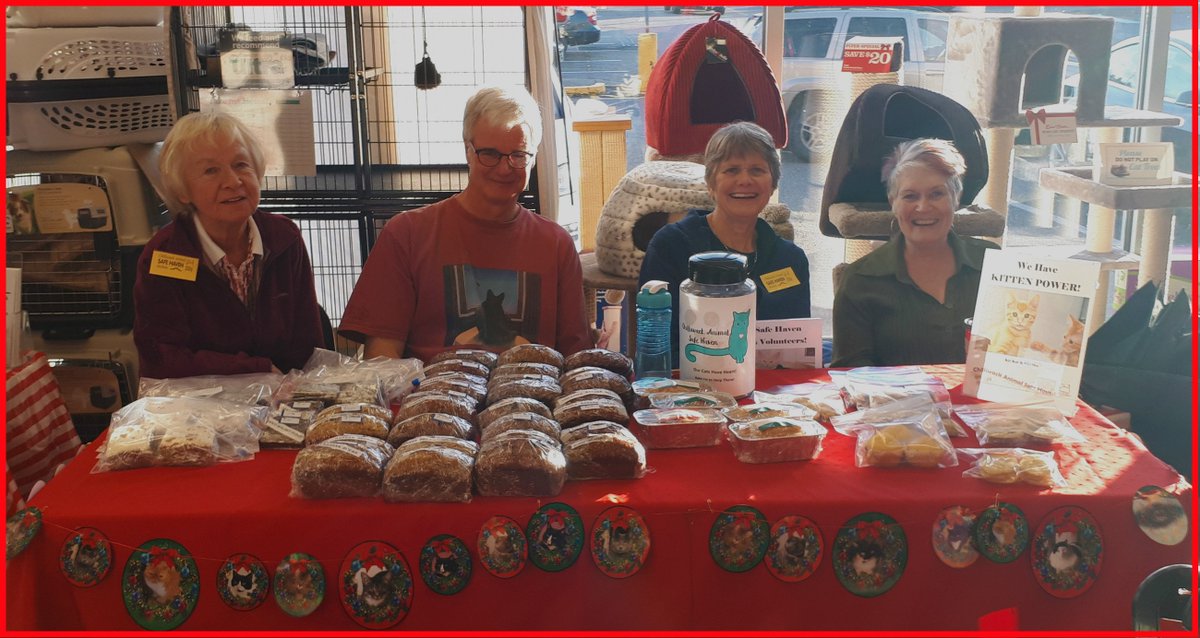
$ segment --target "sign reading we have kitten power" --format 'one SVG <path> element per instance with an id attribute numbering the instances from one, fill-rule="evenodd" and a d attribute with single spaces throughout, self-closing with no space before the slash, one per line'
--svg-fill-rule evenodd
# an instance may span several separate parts
<path id="1" fill-rule="evenodd" d="M 1050 398 L 1068 415 L 1074 415 L 1084 357 L 1090 304 L 1094 303 L 1100 263 L 1087 261 L 1045 259 L 1009 251 L 988 250 L 985 256 L 967 355 L 963 394 L 997 402 L 1027 402 Z"/>

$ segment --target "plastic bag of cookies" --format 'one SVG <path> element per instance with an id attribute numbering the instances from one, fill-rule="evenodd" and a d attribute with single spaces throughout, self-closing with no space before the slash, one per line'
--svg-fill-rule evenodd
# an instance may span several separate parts
<path id="1" fill-rule="evenodd" d="M 1043 487 L 1061 487 L 1067 484 L 1056 463 L 1053 452 L 1032 450 L 1020 448 L 961 448 L 957 453 L 974 462 L 962 475 L 983 479 L 990 482 L 1008 484 L 1020 482 Z"/>
<path id="2" fill-rule="evenodd" d="M 857 467 L 890 467 L 905 465 L 927 468 L 940 468 L 956 466 L 958 461 L 937 408 L 927 396 L 915 396 L 904 400 L 865 410 L 860 410 L 832 419 L 832 424 L 839 433 L 856 437 L 855 461 Z"/>
<path id="3" fill-rule="evenodd" d="M 1081 443 L 1087 440 L 1070 423 L 1060 409 L 1051 400 L 1020 404 L 989 403 L 955 406 L 954 413 L 976 433 L 980 445 L 991 447 L 1008 447 L 1017 448 L 1048 445 L 1054 443 Z"/>

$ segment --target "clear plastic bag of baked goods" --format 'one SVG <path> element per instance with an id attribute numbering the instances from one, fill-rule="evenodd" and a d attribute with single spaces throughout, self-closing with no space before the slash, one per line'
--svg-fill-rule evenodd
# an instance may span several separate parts
<path id="1" fill-rule="evenodd" d="M 382 494 L 386 502 L 468 502 L 472 499 L 473 470 L 478 447 L 477 443 L 450 436 L 431 435 L 413 438 L 399 445 L 385 468 L 382 483 Z"/>
<path id="2" fill-rule="evenodd" d="M 139 380 L 138 397 L 183 397 L 219 399 L 243 405 L 259 405 L 271 407 L 273 398 L 283 382 L 284 374 L 268 372 L 231 375 L 205 375 L 167 379 L 153 379 L 144 377 Z"/>
<path id="3" fill-rule="evenodd" d="M 838 385 L 831 383 L 805 383 L 778 387 L 771 392 L 754 391 L 753 400 L 757 403 L 775 403 L 782 402 L 798 404 L 815 411 L 814 419 L 828 424 L 831 418 L 845 413 L 845 407 Z"/>
<path id="4" fill-rule="evenodd" d="M 980 445 L 991 447 L 1004 447 L 1019 448 L 1035 446 L 1044 446 L 1054 443 L 1084 443 L 1087 439 L 1073 427 L 1060 409 L 1051 400 L 1019 404 L 1007 403 L 985 403 L 954 406 L 954 413 L 976 433 Z"/>
<path id="5" fill-rule="evenodd" d="M 539 431 L 517 429 L 504 432 L 480 446 L 475 465 L 475 484 L 479 494 L 486 496 L 554 496 L 560 493 L 567 476 L 566 461 L 559 442 Z"/>
<path id="6" fill-rule="evenodd" d="M 904 400 L 846 414 L 832 419 L 832 424 L 839 433 L 857 438 L 855 457 L 857 467 L 890 467 L 905 465 L 927 468 L 956 466 L 958 461 L 942 420 L 935 405 L 926 397 L 912 397 Z"/>
<path id="7" fill-rule="evenodd" d="M 337 365 L 319 365 L 305 370 L 286 379 L 277 396 L 278 401 L 305 400 L 323 401 L 327 406 L 346 403 L 372 403 L 386 408 L 390 404 L 385 401 L 382 381 L 378 372 L 374 368 L 361 366 L 359 362 L 343 357 Z M 308 366 L 313 364 L 314 359 L 310 359 Z"/>
<path id="8" fill-rule="evenodd" d="M 254 424 L 267 418 L 267 408 L 263 406 L 244 406 L 220 400 L 184 397 L 146 397 L 123 407 L 112 415 L 106 441 L 98 451 L 98 459 L 92 473 L 152 466 L 201 466 L 252 459 L 258 449 L 259 428 Z"/>
<path id="9" fill-rule="evenodd" d="M 342 434 L 305 447 L 297 454 L 292 467 L 290 498 L 325 499 L 373 497 L 381 490 L 384 468 L 396 450 L 385 441 L 374 437 L 355 434 Z"/>
<path id="10" fill-rule="evenodd" d="M 963 472 L 963 476 L 977 478 L 995 483 L 1009 484 L 1019 482 L 1044 487 L 1061 487 L 1067 484 L 1059 469 L 1053 452 L 1032 450 L 1021 448 L 960 448 L 957 453 L 972 461 L 972 465 Z"/>

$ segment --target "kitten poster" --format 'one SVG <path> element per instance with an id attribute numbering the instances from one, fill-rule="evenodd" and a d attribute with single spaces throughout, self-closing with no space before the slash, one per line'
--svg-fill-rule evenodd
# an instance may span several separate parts
<path id="1" fill-rule="evenodd" d="M 963 394 L 997 402 L 1022 402 L 1050 398 L 1067 414 L 1074 415 L 1086 343 L 1090 303 L 1094 303 L 1100 263 L 1078 260 L 1044 259 L 1008 251 L 986 251 L 973 321 L 968 339 Z"/>

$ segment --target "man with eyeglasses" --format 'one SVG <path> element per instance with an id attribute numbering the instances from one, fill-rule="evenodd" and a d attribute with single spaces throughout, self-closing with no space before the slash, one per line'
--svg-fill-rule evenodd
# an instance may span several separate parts
<path id="1" fill-rule="evenodd" d="M 486 86 L 468 100 L 464 113 L 463 136 L 469 172 L 467 188 L 447 200 L 396 215 L 386 224 L 370 254 L 349 301 L 339 331 L 346 338 L 366 344 L 364 356 L 416 357 L 426 361 L 443 350 L 471 347 L 500 351 L 521 343 L 542 343 L 567 355 L 591 346 L 584 311 L 581 267 L 573 240 L 561 226 L 532 212 L 516 202 L 526 187 L 542 132 L 538 106 L 526 90 Z"/>

